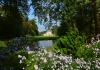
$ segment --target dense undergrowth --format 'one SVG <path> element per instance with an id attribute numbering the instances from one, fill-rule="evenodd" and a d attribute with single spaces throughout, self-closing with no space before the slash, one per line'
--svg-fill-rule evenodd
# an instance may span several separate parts
<path id="1" fill-rule="evenodd" d="M 16 38 L 11 41 L 10 42 L 10 43 L 6 45 L 10 47 L 8 48 L 1 48 L 0 51 L 1 52 L 0 55 L 0 60 L 5 60 L 4 62 L 0 61 L 0 68 L 6 68 L 8 70 L 12 68 L 12 69 L 17 70 L 99 70 L 100 68 L 100 44 L 99 40 L 93 40 L 92 43 L 87 45 L 85 42 L 86 38 L 84 35 L 80 35 L 77 29 L 70 29 L 72 30 L 68 32 L 66 36 L 64 36 L 57 40 L 57 41 L 53 47 L 43 48 L 38 48 L 38 50 L 30 51 L 28 46 L 29 45 L 25 43 L 28 42 L 28 38 L 27 37 L 26 42 L 22 43 L 21 42 L 19 38 Z M 9 53 L 9 55 L 5 55 L 7 54 Z"/>

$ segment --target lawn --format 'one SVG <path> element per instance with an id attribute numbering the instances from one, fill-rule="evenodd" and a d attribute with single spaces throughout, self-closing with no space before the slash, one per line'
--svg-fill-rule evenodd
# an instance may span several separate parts
<path id="1" fill-rule="evenodd" d="M 29 40 L 31 41 L 42 40 L 55 40 L 59 38 L 59 36 L 29 36 Z M 25 40 L 24 36 L 22 39 L 23 40 Z"/>

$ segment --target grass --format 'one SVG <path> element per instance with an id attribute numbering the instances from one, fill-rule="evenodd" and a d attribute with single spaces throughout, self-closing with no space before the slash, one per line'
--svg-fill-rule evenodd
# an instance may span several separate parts
<path id="1" fill-rule="evenodd" d="M 0 48 L 7 48 L 7 46 L 4 41 L 0 41 Z"/>
<path id="2" fill-rule="evenodd" d="M 29 36 L 29 40 L 32 41 L 45 40 L 55 40 L 59 38 L 59 36 Z M 24 36 L 22 39 L 23 40 L 25 40 Z"/>
<path id="3" fill-rule="evenodd" d="M 54 40 L 60 38 L 57 36 L 33 36 L 35 37 L 30 37 L 31 40 Z"/>

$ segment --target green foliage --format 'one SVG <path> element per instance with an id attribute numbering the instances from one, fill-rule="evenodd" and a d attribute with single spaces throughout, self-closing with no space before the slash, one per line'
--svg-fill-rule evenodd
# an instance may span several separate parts
<path id="1" fill-rule="evenodd" d="M 99 43 L 91 44 L 90 44 L 86 46 L 87 45 L 81 45 L 83 46 L 79 47 L 77 53 L 76 51 L 76 55 L 80 58 L 84 58 L 84 60 L 88 61 L 88 59 L 91 59 L 91 61 L 96 59 L 94 58 L 100 58 L 99 50 L 100 52 L 99 48 L 100 50 L 100 41 Z"/>
<path id="2" fill-rule="evenodd" d="M 57 21 L 58 23 L 61 17 L 61 12 L 63 8 L 63 3 L 62 5 L 60 0 L 55 1 L 51 0 L 30 0 L 32 1 L 32 5 L 34 9 L 34 13 L 36 17 L 37 15 L 38 19 L 39 23 L 40 23 L 46 26 L 47 27 L 49 27 L 53 25 L 54 23 L 54 25 L 57 24 Z M 55 19 L 56 23 L 52 21 L 54 21 Z M 48 17 L 49 17 L 49 18 L 48 19 Z"/>
<path id="3" fill-rule="evenodd" d="M 100 26 L 99 22 L 100 23 L 99 19 L 100 15 L 99 13 L 100 11 L 100 6 L 99 8 L 100 2 L 99 0 L 66 0 L 68 1 L 64 0 L 58 0 L 60 1 L 54 0 L 49 0 L 51 1 L 45 0 L 40 0 L 34 1 L 36 0 L 30 0 L 32 1 L 32 5 L 35 11 L 34 12 L 37 17 L 38 15 L 38 20 L 47 27 L 50 26 L 57 24 L 57 22 L 52 23 L 54 22 L 51 21 L 61 21 L 61 26 L 58 30 L 58 35 L 65 35 L 66 33 L 67 30 L 68 32 L 68 27 L 71 26 L 76 26 L 78 29 L 80 33 L 84 33 L 87 37 L 91 34 L 93 35 L 95 34 L 99 34 L 100 32 Z M 47 18 L 49 17 L 50 19 Z"/>
<path id="4" fill-rule="evenodd" d="M 39 35 L 42 36 L 43 36 L 44 33 L 46 33 L 46 31 L 39 32 Z"/>
<path id="5" fill-rule="evenodd" d="M 23 34 L 26 35 L 30 35 L 34 36 L 35 35 L 39 35 L 38 28 L 34 19 L 32 20 L 28 20 L 30 21 L 24 20 L 23 23 Z"/>
<path id="6" fill-rule="evenodd" d="M 57 42 L 54 47 L 55 47 L 55 49 L 59 50 L 61 53 L 69 55 L 69 54 L 73 54 L 71 55 L 76 56 L 76 51 L 77 53 L 78 47 L 80 47 L 83 43 L 84 45 L 85 39 L 85 37 L 84 36 L 80 36 L 78 30 L 75 28 L 69 28 L 71 29 L 67 32 L 66 36 L 64 36 L 57 40 Z"/>
<path id="7" fill-rule="evenodd" d="M 55 50 L 53 46 L 49 46 L 51 47 L 46 47 L 47 52 L 48 51 L 55 52 Z"/>
<path id="8" fill-rule="evenodd" d="M 0 48 L 7 48 L 7 46 L 5 42 L 4 41 L 0 41 Z"/>
<path id="9" fill-rule="evenodd" d="M 23 52 L 19 51 L 18 52 L 9 56 L 6 60 L 6 62 L 3 67 L 7 68 L 7 70 L 9 70 L 11 66 L 12 68 L 13 66 L 14 70 L 22 70 L 23 67 L 27 67 L 26 66 L 24 59 L 22 63 L 19 63 L 21 58 L 18 58 L 18 55 L 25 56 L 27 60 L 29 57 L 29 56 L 27 52 Z"/>
<path id="10" fill-rule="evenodd" d="M 53 34 L 57 35 L 57 29 L 60 27 L 56 25 L 57 26 L 53 26 L 51 29 Z"/>
<path id="11" fill-rule="evenodd" d="M 23 19 L 22 16 L 23 18 L 22 13 L 25 17 L 29 9 L 28 5 L 29 7 L 28 0 L 23 1 L 19 0 L 13 0 L 15 1 L 10 0 L 6 0 L 5 2 L 5 0 L 1 0 L 0 3 L 1 8 L 2 6 L 2 10 L 0 10 L 1 11 L 5 13 L 1 13 L 2 15 L 0 18 L 0 38 L 1 38 L 5 39 L 3 38 L 7 39 L 9 38 L 9 39 L 14 37 L 18 37 L 21 36 L 23 31 L 22 32 L 23 27 L 22 22 Z"/>
<path id="12" fill-rule="evenodd" d="M 59 38 L 59 36 L 30 36 L 30 40 L 36 41 L 37 40 L 55 40 Z"/>
<path id="13" fill-rule="evenodd" d="M 32 25 L 31 24 L 32 30 L 34 30 L 35 34 L 33 35 L 39 35 L 38 29 L 38 25 L 37 27 L 36 22 L 35 19 L 29 21 Z"/>
<path id="14" fill-rule="evenodd" d="M 22 17 L 18 9 L 15 7 L 14 7 L 9 6 L 5 8 L 10 8 L 9 12 L 8 10 L 9 13 L 6 12 L 6 16 L 1 18 L 0 19 L 0 38 L 4 38 L 7 39 L 8 38 L 12 38 L 17 36 L 18 38 L 21 34 L 22 36 Z M 13 10 L 15 11 L 10 11 Z M 15 14 L 16 14 L 16 15 L 15 16 Z"/>
<path id="15" fill-rule="evenodd" d="M 62 21 L 59 28 L 57 30 L 57 34 L 58 36 L 62 36 L 66 35 L 66 31 L 67 32 L 69 28 L 69 24 L 65 23 L 67 22 Z"/>
<path id="16" fill-rule="evenodd" d="M 94 43 L 96 44 L 91 44 L 91 45 L 90 47 L 86 47 L 86 45 L 83 45 L 80 47 L 77 48 L 82 48 L 82 49 L 78 49 L 79 52 L 80 50 L 83 52 L 81 53 L 80 51 L 79 53 L 80 57 L 75 58 L 74 59 L 72 55 L 68 55 L 66 56 L 65 54 L 65 56 L 61 54 L 59 54 L 59 55 L 54 52 L 54 53 L 50 51 L 49 53 L 45 48 L 40 48 L 40 50 L 38 51 L 33 51 L 32 56 L 30 56 L 30 59 L 26 59 L 27 63 L 26 62 L 27 66 L 26 65 L 25 70 L 39 70 L 37 69 L 42 70 L 48 70 L 46 69 L 51 70 L 59 70 L 57 69 L 63 70 L 67 70 L 68 68 L 68 70 L 72 69 L 81 70 L 87 70 L 85 69 L 92 70 L 99 70 L 100 55 L 99 51 L 100 53 L 100 43 Z M 82 50 L 83 48 L 85 50 Z M 56 52 L 58 52 L 57 50 Z"/>

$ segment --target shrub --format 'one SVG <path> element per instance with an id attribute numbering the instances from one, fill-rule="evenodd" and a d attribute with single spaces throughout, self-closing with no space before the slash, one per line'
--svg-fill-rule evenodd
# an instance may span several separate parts
<path id="1" fill-rule="evenodd" d="M 13 54 L 19 51 L 20 50 L 24 50 L 27 46 L 29 43 L 28 39 L 29 40 L 28 36 L 27 38 L 26 36 L 24 40 L 26 41 L 22 41 L 21 39 L 23 38 L 15 38 L 11 40 L 6 42 L 6 45 L 4 42 L 0 42 L 1 43 L 0 52 L 0 61 L 4 61 L 6 58 L 12 54 Z M 4 48 L 5 47 L 7 48 Z"/>
<path id="2" fill-rule="evenodd" d="M 54 46 L 55 49 L 58 50 L 63 54 L 68 54 L 66 55 L 73 54 L 71 55 L 76 56 L 76 51 L 78 50 L 78 46 L 79 47 L 83 44 L 85 43 L 85 36 L 80 36 L 78 30 L 75 28 L 69 28 L 71 29 L 67 32 L 66 36 L 64 36 L 57 40 L 56 44 Z"/>
<path id="3" fill-rule="evenodd" d="M 11 67 L 15 69 L 13 70 L 22 70 L 23 67 L 27 67 L 26 66 L 24 59 L 28 59 L 29 57 L 28 53 L 26 52 L 22 52 L 20 51 L 11 55 L 6 59 L 6 64 L 5 62 L 4 68 L 7 68 L 5 69 L 10 70 Z M 23 59 L 24 64 L 23 62 L 22 64 L 20 59 Z"/>
<path id="4" fill-rule="evenodd" d="M 100 56 L 100 42 L 94 44 L 93 43 L 88 45 L 84 45 L 78 48 L 78 51 L 76 53 L 79 58 L 80 58 L 80 57 L 85 59 L 87 62 L 88 59 L 95 60 L 95 58 L 99 58 Z"/>
<path id="5" fill-rule="evenodd" d="M 7 48 L 7 46 L 4 41 L 0 41 L 0 49 L 3 48 Z"/>

